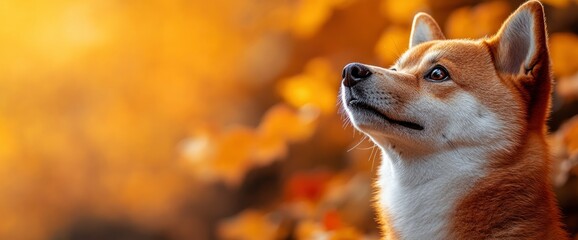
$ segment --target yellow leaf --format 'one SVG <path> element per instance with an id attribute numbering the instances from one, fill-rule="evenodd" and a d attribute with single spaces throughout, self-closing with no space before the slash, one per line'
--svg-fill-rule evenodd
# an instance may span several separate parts
<path id="1" fill-rule="evenodd" d="M 231 129 L 223 136 L 219 140 L 219 149 L 213 161 L 206 163 L 211 165 L 216 174 L 227 183 L 233 185 L 239 185 L 245 174 L 253 164 L 252 161 L 252 154 L 254 149 L 255 137 L 255 133 L 249 128 L 238 126 Z"/>
<path id="2" fill-rule="evenodd" d="M 208 131 L 201 131 L 194 136 L 186 140 L 183 144 L 183 156 L 193 174 L 201 180 L 208 181 L 222 180 L 226 183 L 234 186 L 239 184 L 247 170 L 253 165 L 252 160 L 252 155 L 255 148 L 255 144 L 256 138 L 253 130 L 242 126 L 234 126 L 221 133 L 217 133 Z"/>
<path id="3" fill-rule="evenodd" d="M 303 73 L 293 77 L 282 80 L 277 87 L 278 91 L 285 101 L 296 107 L 302 107 L 307 105 L 311 105 L 319 109 L 324 113 L 334 113 L 336 108 L 337 94 L 340 78 L 336 69 L 332 68 L 331 64 L 327 60 L 320 58 L 312 60 L 307 64 Z"/>
<path id="4" fill-rule="evenodd" d="M 194 132 L 193 136 L 185 140 L 182 145 L 182 155 L 192 173 L 197 177 L 205 181 L 223 180 L 227 184 L 234 186 L 239 184 L 248 170 L 256 166 L 263 166 L 286 155 L 288 143 L 303 140 L 311 137 L 316 128 L 316 120 L 318 116 L 318 110 L 306 107 L 296 110 L 283 104 L 279 104 L 268 110 L 256 130 L 241 126 L 235 126 L 223 131 L 219 131 L 206 127 L 201 127 Z"/>
<path id="5" fill-rule="evenodd" d="M 279 136 L 288 141 L 297 141 L 305 139 L 311 136 L 315 128 L 314 124 L 317 117 L 315 109 L 306 108 L 306 107 L 298 111 L 291 108 L 285 105 L 280 104 L 275 106 L 269 110 L 263 118 L 258 130 L 261 135 L 268 135 Z"/>

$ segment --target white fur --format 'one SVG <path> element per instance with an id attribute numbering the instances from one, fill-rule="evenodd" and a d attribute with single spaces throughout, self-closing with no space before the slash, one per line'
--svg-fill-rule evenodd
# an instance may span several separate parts
<path id="1" fill-rule="evenodd" d="M 473 97 L 466 93 L 460 93 L 455 96 L 451 102 L 445 103 L 424 97 L 417 105 L 425 105 L 433 111 L 443 108 L 444 119 L 437 119 L 442 126 L 434 131 L 444 134 L 447 138 L 440 137 L 431 132 L 431 146 L 439 150 L 423 156 L 404 153 L 404 151 L 412 151 L 411 146 L 408 150 L 399 146 L 392 148 L 394 144 L 382 139 L 375 138 L 383 153 L 383 161 L 379 171 L 380 204 L 388 214 L 395 230 L 400 235 L 401 239 L 448 239 L 447 233 L 448 221 L 458 199 L 464 195 L 478 179 L 485 175 L 484 166 L 487 161 L 487 152 L 507 147 L 508 143 L 504 141 L 498 141 L 502 125 L 496 115 L 486 109 Z M 427 112 L 423 112 L 421 118 L 430 118 L 433 122 L 437 121 Z M 455 146 L 447 147 L 452 141 L 456 142 Z M 425 146 L 412 146 L 419 149 Z M 436 146 L 437 141 L 440 145 Z"/>
<path id="2" fill-rule="evenodd" d="M 416 46 L 417 45 L 421 43 L 433 40 L 433 34 L 428 25 L 422 21 L 418 21 L 414 26 L 413 31 L 411 36 L 410 47 Z"/>

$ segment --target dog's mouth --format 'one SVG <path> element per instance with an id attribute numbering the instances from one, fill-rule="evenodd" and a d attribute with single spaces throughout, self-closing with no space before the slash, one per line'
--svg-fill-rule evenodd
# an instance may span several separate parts
<path id="1" fill-rule="evenodd" d="M 357 108 L 365 111 L 375 115 L 386 121 L 391 124 L 398 125 L 407 128 L 420 131 L 424 129 L 424 127 L 416 123 L 405 121 L 404 121 L 393 119 L 385 115 L 378 110 L 374 107 L 366 103 L 356 99 L 355 99 L 348 101 L 348 105 L 354 108 Z"/>

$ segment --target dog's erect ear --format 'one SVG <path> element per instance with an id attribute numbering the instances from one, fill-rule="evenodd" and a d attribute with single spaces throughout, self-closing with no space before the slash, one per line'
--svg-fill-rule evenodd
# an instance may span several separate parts
<path id="1" fill-rule="evenodd" d="M 514 85 L 519 89 L 528 106 L 527 110 L 529 129 L 536 129 L 545 132 L 547 128 L 545 124 L 549 114 L 551 89 L 552 89 L 550 64 L 547 42 L 546 30 L 543 6 L 537 1 L 529 1 L 518 8 L 504 23 L 497 35 L 487 41 L 494 55 L 496 70 L 507 79 L 512 80 Z"/>
<path id="2" fill-rule="evenodd" d="M 429 15 L 425 13 L 421 12 L 416 14 L 413 20 L 412 28 L 410 37 L 410 41 L 409 48 L 413 47 L 421 43 L 434 40 L 441 40 L 445 39 L 445 38 L 439 26 L 433 18 Z"/>
<path id="3" fill-rule="evenodd" d="M 489 42 L 493 49 L 496 61 L 496 67 L 499 72 L 512 74 L 515 75 L 530 72 L 541 60 L 548 61 L 548 55 L 546 33 L 543 6 L 537 1 L 529 1 L 521 6 L 505 21 L 497 35 L 492 39 Z"/>

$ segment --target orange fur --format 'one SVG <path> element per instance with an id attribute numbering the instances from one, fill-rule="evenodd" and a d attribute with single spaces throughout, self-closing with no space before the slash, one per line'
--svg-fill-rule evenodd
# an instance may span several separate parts
<path id="1" fill-rule="evenodd" d="M 459 202 L 452 224 L 452 239 L 567 239 L 568 237 L 562 229 L 559 219 L 559 214 L 549 180 L 549 169 L 550 159 L 543 133 L 528 132 L 523 136 L 526 140 L 520 145 L 518 151 L 508 154 L 498 154 L 493 159 L 489 175 L 479 181 L 475 189 Z"/>
<path id="2" fill-rule="evenodd" d="M 551 158 L 546 141 L 546 122 L 550 108 L 550 98 L 552 86 L 550 64 L 547 45 L 538 46 L 538 52 L 531 61 L 534 65 L 529 75 L 519 77 L 499 72 L 500 78 L 521 105 L 527 106 L 517 121 L 524 128 L 516 139 L 519 144 L 514 152 L 498 152 L 492 156 L 488 172 L 491 173 L 479 181 L 475 188 L 465 197 L 458 204 L 452 224 L 453 239 L 568 239 L 567 235 L 562 229 L 558 210 L 549 177 Z M 544 31 L 543 8 L 538 2 L 531 2 L 524 6 L 533 12 L 534 21 L 539 25 L 534 31 Z M 494 58 L 503 56 L 496 56 L 496 47 L 501 31 L 494 38 L 484 41 Z M 538 42 L 547 43 L 545 32 L 537 32 Z"/>

